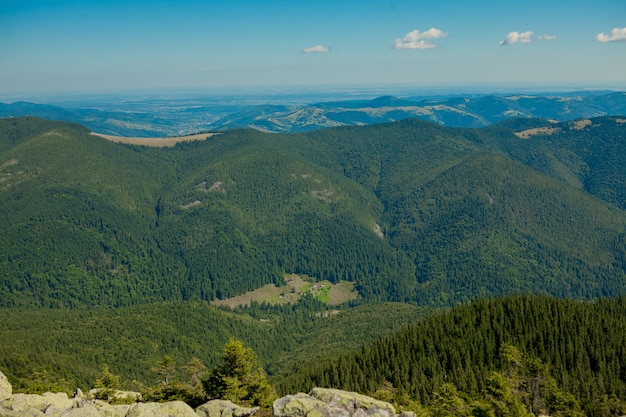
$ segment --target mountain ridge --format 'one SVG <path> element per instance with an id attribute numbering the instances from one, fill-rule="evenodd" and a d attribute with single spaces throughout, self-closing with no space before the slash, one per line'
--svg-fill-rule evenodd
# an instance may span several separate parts
<path id="1" fill-rule="evenodd" d="M 261 105 L 256 112 L 252 108 L 242 113 L 236 113 L 214 123 L 213 127 L 219 130 L 236 127 L 251 127 L 271 132 L 308 131 L 323 128 L 347 125 L 358 125 L 382 123 L 412 118 L 419 118 L 450 127 L 483 127 L 500 122 L 511 117 L 542 118 L 564 121 L 609 115 L 620 115 L 626 113 L 626 93 L 614 92 L 606 95 L 571 96 L 503 95 L 488 95 L 476 97 L 458 97 L 435 99 L 403 99 L 392 96 L 383 96 L 370 100 L 341 101 L 318 103 L 291 109 L 285 109 L 269 115 L 264 111 L 265 107 Z M 294 115 L 304 111 L 317 114 L 316 119 L 312 118 L 305 124 L 293 123 Z"/>
<path id="2" fill-rule="evenodd" d="M 446 128 L 418 119 L 359 127 L 344 127 L 297 134 L 271 134 L 250 130 L 234 130 L 197 142 L 186 142 L 167 149 L 115 144 L 94 136 L 78 125 L 16 118 L 0 120 L 1 151 L 0 214 L 3 218 L 0 267 L 4 305 L 130 305 L 153 301 L 223 299 L 271 284 L 282 285 L 285 273 L 305 274 L 316 280 L 353 281 L 364 300 L 411 301 L 431 305 L 449 305 L 475 298 L 530 291 L 575 298 L 589 298 L 625 292 L 625 192 L 620 185 L 626 180 L 625 126 L 618 117 L 554 124 L 560 133 L 539 133 L 521 140 L 513 129 L 500 125 L 479 129 Z M 22 131 L 28 138 L 12 143 Z"/>
<path id="3" fill-rule="evenodd" d="M 415 117 L 452 127 L 481 127 L 500 122 L 510 117 L 543 118 L 558 121 L 566 121 L 583 118 L 626 114 L 626 92 L 582 92 L 564 93 L 476 95 L 455 95 L 436 97 L 408 97 L 382 96 L 370 99 L 324 101 L 306 104 L 280 104 L 280 98 L 271 99 L 276 103 L 252 104 L 223 104 L 193 100 L 188 104 L 177 102 L 175 109 L 158 99 L 154 103 L 144 98 L 145 102 L 119 103 L 115 106 L 103 106 L 99 108 L 66 108 L 44 104 L 21 102 L 6 104 L 0 103 L 0 117 L 28 115 L 80 123 L 99 133 L 122 136 L 155 137 L 179 136 L 204 132 L 248 127 L 270 132 L 306 132 L 331 127 L 383 123 Z"/>

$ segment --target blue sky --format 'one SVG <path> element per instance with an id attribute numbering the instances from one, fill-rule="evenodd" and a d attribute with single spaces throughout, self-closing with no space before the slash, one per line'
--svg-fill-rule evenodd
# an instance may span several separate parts
<path id="1" fill-rule="evenodd" d="M 408 1 L 398 0 L 232 1 L 154 0 L 150 1 L 74 0 L 0 0 L 0 92 L 7 93 L 138 88 L 321 85 L 470 85 L 483 84 L 626 88 L 626 1 L 534 0 L 516 1 L 468 0 Z"/>

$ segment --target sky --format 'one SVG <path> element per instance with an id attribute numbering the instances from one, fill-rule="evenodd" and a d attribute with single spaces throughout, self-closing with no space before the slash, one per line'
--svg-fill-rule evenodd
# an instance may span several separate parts
<path id="1" fill-rule="evenodd" d="M 314 86 L 450 85 L 570 86 L 574 88 L 606 88 L 626 90 L 626 0 L 583 1 L 579 0 L 440 0 L 434 1 L 404 0 L 261 0 L 219 0 L 205 1 L 183 0 L 0 0 L 0 93 L 10 93 L 167 88 L 220 88 L 236 86 Z"/>

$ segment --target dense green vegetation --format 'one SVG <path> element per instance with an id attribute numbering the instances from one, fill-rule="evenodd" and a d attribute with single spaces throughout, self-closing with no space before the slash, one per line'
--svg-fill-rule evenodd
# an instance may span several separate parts
<path id="1" fill-rule="evenodd" d="M 152 315 L 148 306 L 115 309 L 106 313 L 84 312 L 76 319 L 49 321 L 53 326 L 46 337 L 28 330 L 3 330 L 0 334 L 8 336 L 1 357 L 15 358 L 22 366 L 5 360 L 0 367 L 28 374 L 22 378 L 9 373 L 9 378 L 20 391 L 70 390 L 76 386 L 71 372 L 87 374 L 80 366 L 90 369 L 85 384 L 104 389 L 98 395 L 108 399 L 113 389 L 131 387 L 142 391 L 145 401 L 180 399 L 196 405 L 216 396 L 241 403 L 268 406 L 275 394 L 271 385 L 278 388 L 278 395 L 310 390 L 315 385 L 362 392 L 395 404 L 398 408 L 416 411 L 421 416 L 526 416 L 546 414 L 554 416 L 616 416 L 626 413 L 626 297 L 583 302 L 539 296 L 515 296 L 489 301 L 477 301 L 423 318 L 407 305 L 364 305 L 327 318 L 312 313 L 320 308 L 312 299 L 300 306 L 276 306 L 258 305 L 236 312 L 221 311 L 203 304 L 183 303 L 156 307 L 164 324 L 143 320 L 144 332 L 138 330 L 132 325 L 140 319 L 130 311 Z M 268 379 L 258 365 L 255 352 L 229 335 L 238 333 L 253 341 L 263 353 L 266 369 L 279 370 Z M 398 319 L 404 323 L 399 330 L 382 337 L 365 337 L 370 329 L 382 333 L 381 324 Z M 59 342 L 91 349 L 73 351 L 61 361 L 50 353 Z M 42 367 L 29 374 L 23 370 L 30 354 L 56 365 Z M 94 319 L 101 320 L 114 312 L 118 314 L 104 330 L 94 330 Z M 21 355 L 8 349 L 16 339 L 29 338 Z M 96 338 L 102 343 L 101 351 L 79 337 Z M 128 329 L 122 329 L 120 315 L 132 320 Z M 194 331 L 183 326 L 203 324 L 212 326 Z M 84 359 L 95 357 L 105 365 L 96 366 Z M 34 351 L 29 347 L 34 340 L 51 344 L 51 348 L 35 343 Z M 60 325 L 61 333 L 74 333 L 54 339 Z M 140 376 L 141 380 L 128 381 L 131 376 Z M 258 316 L 272 319 L 260 322 Z M 293 349 L 297 343 L 304 352 Z M 288 363 L 276 366 L 290 356 Z M 340 338 L 352 338 L 348 344 Z M 336 349 L 332 341 L 343 346 Z M 208 355 L 204 343 L 210 344 Z"/>
<path id="2" fill-rule="evenodd" d="M 154 385 L 156 376 L 150 369 L 167 354 L 181 366 L 197 356 L 209 369 L 216 365 L 223 345 L 232 337 L 240 339 L 258 354 L 260 362 L 272 377 L 300 363 L 357 348 L 428 314 L 428 309 L 397 303 L 353 306 L 333 314 L 323 305 L 310 297 L 296 305 L 275 306 L 255 304 L 234 311 L 214 307 L 202 302 L 176 302 L 145 304 L 129 307 L 85 309 L 30 309 L 0 308 L 0 370 L 8 376 L 17 390 L 32 390 L 37 383 L 48 382 L 71 392 L 77 386 L 85 389 L 92 386 L 103 365 L 108 365 L 111 372 L 121 376 L 123 387 L 139 389 L 134 380 L 146 385 Z"/>
<path id="3" fill-rule="evenodd" d="M 534 412 L 573 416 L 576 410 L 584 410 L 585 415 L 615 415 L 626 411 L 626 298 L 604 299 L 594 302 L 580 302 L 544 297 L 523 297 L 519 296 L 489 301 L 481 301 L 430 317 L 352 354 L 344 354 L 331 360 L 306 364 L 292 371 L 279 385 L 279 392 L 310 389 L 314 386 L 327 386 L 372 394 L 393 387 L 395 397 L 399 402 L 410 400 L 425 405 L 437 405 L 443 392 L 450 396 L 458 390 L 457 400 L 467 401 L 466 410 L 469 416 L 470 402 L 485 400 L 497 386 L 504 387 L 529 410 L 534 403 Z M 556 410 L 559 401 L 568 403 L 564 410 Z"/>
<path id="4" fill-rule="evenodd" d="M 391 397 L 397 402 L 427 407 L 458 407 L 475 415 L 505 415 L 496 411 L 534 403 L 544 412 L 603 415 L 600 409 L 622 407 L 626 395 L 624 298 L 587 302 L 521 297 L 479 302 L 436 316 L 367 347 L 362 347 L 437 308 L 515 294 L 542 294 L 579 300 L 626 295 L 626 125 L 623 118 L 602 118 L 553 125 L 541 120 L 511 120 L 485 129 L 452 129 L 417 120 L 374 126 L 330 129 L 306 134 L 283 135 L 240 129 L 168 149 L 115 144 L 94 136 L 79 125 L 28 118 L 0 119 L 0 340 L 0 366 L 18 389 L 42 390 L 54 381 L 63 389 L 111 381 L 103 367 L 130 389 L 157 383 L 152 367 L 167 357 L 181 365 L 197 359 L 211 369 L 219 362 L 221 347 L 233 336 L 252 348 L 279 393 L 326 385 Z M 281 284 L 287 273 L 307 274 L 311 279 L 353 282 L 362 299 L 334 315 L 324 303 L 306 295 L 298 305 L 273 306 L 258 304 L 230 311 L 207 304 L 272 283 Z M 538 397 L 527 388 L 540 380 L 545 393 Z M 327 364 L 319 358 L 355 349 Z M 519 138 L 516 132 L 540 127 L 547 128 Z M 521 359 L 507 369 L 511 352 Z"/>
<path id="5" fill-rule="evenodd" d="M 626 126 L 621 118 L 604 118 L 553 125 L 553 132 L 521 139 L 513 133 L 546 122 L 511 121 L 485 129 L 451 129 L 416 120 L 375 126 L 331 129 L 298 135 L 265 134 L 249 130 L 231 131 L 202 142 L 183 143 L 173 148 L 151 148 L 114 144 L 93 136 L 78 125 L 27 118 L 0 119 L 0 303 L 4 306 L 78 307 L 91 305 L 126 306 L 149 302 L 225 298 L 273 283 L 281 284 L 285 273 L 302 273 L 318 279 L 353 281 L 364 300 L 409 301 L 432 305 L 449 305 L 482 297 L 528 292 L 578 298 L 624 294 L 626 250 L 624 200 Z"/>
<path id="6" fill-rule="evenodd" d="M 224 347 L 221 363 L 208 374 L 202 381 L 207 397 L 211 399 L 222 399 L 241 404 L 271 408 L 273 401 L 277 399 L 275 391 L 268 383 L 264 370 L 258 366 L 256 355 L 252 349 L 244 346 L 239 340 L 231 339 Z"/>

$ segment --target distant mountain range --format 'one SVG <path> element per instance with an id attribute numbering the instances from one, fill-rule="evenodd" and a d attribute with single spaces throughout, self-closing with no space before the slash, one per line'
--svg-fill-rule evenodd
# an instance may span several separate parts
<path id="1" fill-rule="evenodd" d="M 511 117 L 540 118 L 558 121 L 567 121 L 583 118 L 626 114 L 626 92 L 581 92 L 577 93 L 534 95 L 497 95 L 426 98 L 415 97 L 403 98 L 384 96 L 369 100 L 331 101 L 305 105 L 277 105 L 233 106 L 221 108 L 182 104 L 174 111 L 151 106 L 144 111 L 138 110 L 136 105 L 131 109 L 120 105 L 117 109 L 69 108 L 23 102 L 0 104 L 0 117 L 32 115 L 49 119 L 77 122 L 96 132 L 124 136 L 157 137 L 174 136 L 205 131 L 222 131 L 235 128 L 251 128 L 268 132 L 306 132 L 330 127 L 368 125 L 416 118 L 430 121 L 440 125 L 452 127 L 484 127 Z"/>
<path id="2" fill-rule="evenodd" d="M 329 127 L 365 125 L 397 121 L 409 118 L 416 118 L 430 121 L 444 126 L 457 127 L 484 127 L 511 117 L 540 118 L 562 121 L 609 115 L 626 115 L 626 93 L 613 93 L 599 96 L 531 96 L 527 95 L 509 96 L 457 97 L 425 100 L 403 99 L 391 96 L 385 96 L 370 100 L 328 102 L 296 107 L 278 106 L 260 106 L 227 116 L 213 123 L 215 130 L 248 127 L 270 132 L 295 132 L 310 131 Z"/>

